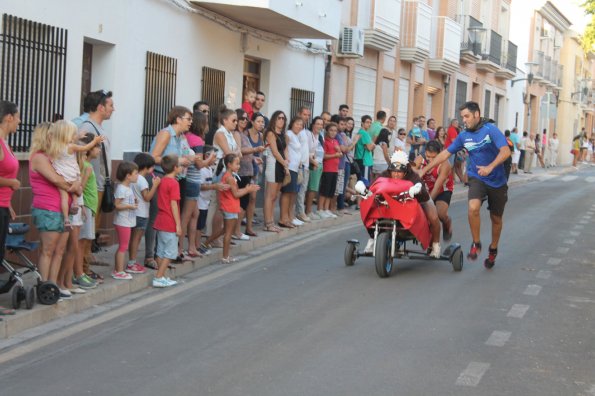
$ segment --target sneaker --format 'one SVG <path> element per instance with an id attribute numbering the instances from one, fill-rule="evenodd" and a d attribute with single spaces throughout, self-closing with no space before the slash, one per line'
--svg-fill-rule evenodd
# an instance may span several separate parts
<path id="1" fill-rule="evenodd" d="M 297 216 L 297 218 L 298 220 L 306 223 L 311 222 L 311 218 L 304 214 L 301 214 Z"/>
<path id="2" fill-rule="evenodd" d="M 431 257 L 436 258 L 440 258 L 441 256 L 441 248 L 440 243 L 435 242 L 435 243 L 432 244 L 432 248 L 430 254 Z"/>
<path id="3" fill-rule="evenodd" d="M 234 257 L 230 256 L 229 257 L 221 259 L 222 264 L 230 264 L 238 261 L 238 259 Z"/>
<path id="4" fill-rule="evenodd" d="M 142 274 L 146 272 L 146 268 L 143 266 L 137 263 L 132 264 L 134 265 L 128 265 L 126 269 L 125 268 L 125 272 L 132 274 Z"/>
<path id="5" fill-rule="evenodd" d="M 85 294 L 86 292 L 85 290 L 79 287 L 68 290 L 73 294 Z"/>
<path id="6" fill-rule="evenodd" d="M 474 261 L 477 260 L 478 255 L 481 253 L 481 242 L 473 242 L 471 246 L 470 250 L 467 256 L 468 260 Z"/>
<path id="7" fill-rule="evenodd" d="M 59 289 L 60 293 L 60 298 L 63 299 L 70 299 L 72 298 L 72 294 L 69 290 L 63 289 Z"/>
<path id="8" fill-rule="evenodd" d="M 301 226 L 306 223 L 296 218 L 295 217 L 292 221 L 292 224 L 296 226 Z"/>
<path id="9" fill-rule="evenodd" d="M 237 240 L 245 241 L 249 241 L 250 239 L 251 238 L 247 235 L 243 233 L 240 236 L 232 235 L 232 239 Z"/>
<path id="10" fill-rule="evenodd" d="M 78 285 L 79 288 L 84 289 L 92 289 L 97 287 L 97 283 L 90 278 L 85 274 L 84 274 L 79 277 L 73 277 L 73 284 Z"/>
<path id="11" fill-rule="evenodd" d="M 318 212 L 319 216 L 320 214 L 321 219 L 325 219 L 332 218 L 332 217 L 331 213 L 323 210 L 319 211 Z"/>
<path id="12" fill-rule="evenodd" d="M 496 257 L 498 252 L 497 248 L 495 249 L 489 247 L 489 253 L 488 258 L 485 259 L 484 263 L 484 267 L 487 269 L 492 269 L 495 264 Z"/>
<path id="13" fill-rule="evenodd" d="M 312 220 L 320 220 L 321 218 L 321 216 L 317 213 L 313 213 L 315 212 L 311 213 L 308 217 Z"/>
<path id="14" fill-rule="evenodd" d="M 113 271 L 111 274 L 112 278 L 116 279 L 117 280 L 131 280 L 132 278 L 132 276 L 124 271 L 120 272 Z"/>
<path id="15" fill-rule="evenodd" d="M 210 249 L 203 247 L 205 245 L 200 245 L 202 246 L 197 249 L 203 256 L 207 256 L 211 254 L 213 252 Z"/>
<path id="16" fill-rule="evenodd" d="M 373 253 L 374 245 L 374 240 L 373 238 L 369 238 L 369 239 L 364 250 L 364 253 Z"/>
<path id="17" fill-rule="evenodd" d="M 165 277 L 160 277 L 162 278 L 154 278 L 152 282 L 152 286 L 156 288 L 164 288 L 176 285 L 177 283 L 178 282 Z"/>

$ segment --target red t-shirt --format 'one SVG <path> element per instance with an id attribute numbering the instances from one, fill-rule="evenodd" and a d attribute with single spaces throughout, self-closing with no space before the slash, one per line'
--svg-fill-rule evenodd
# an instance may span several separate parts
<path id="1" fill-rule="evenodd" d="M 423 179 L 427 187 L 428 192 L 431 194 L 432 191 L 438 178 L 441 165 L 433 168 L 430 172 L 425 174 Z M 440 186 L 439 193 L 441 193 L 444 191 L 454 191 L 454 173 L 451 171 L 441 187 Z M 425 167 L 428 164 L 424 162 L 423 166 Z"/>
<path id="2" fill-rule="evenodd" d="M 242 104 L 242 109 L 246 112 L 248 116 L 248 120 L 252 120 L 252 115 L 253 117 L 254 112 L 253 108 L 250 102 L 246 101 Z"/>
<path id="3" fill-rule="evenodd" d="M 332 158 L 328 159 L 323 159 L 323 172 L 327 172 L 338 173 L 340 158 Z M 324 154 L 337 154 L 337 149 L 335 148 L 340 146 L 338 141 L 333 138 L 333 139 L 325 137 L 323 146 L 324 150 Z"/>
<path id="4" fill-rule="evenodd" d="M 180 196 L 180 190 L 178 181 L 174 178 L 166 176 L 162 178 L 157 193 L 158 213 L 153 226 L 156 230 L 168 232 L 176 232 L 176 225 L 171 206 L 171 201 L 176 201 L 178 204 L 178 210 L 179 212 Z"/>
<path id="5" fill-rule="evenodd" d="M 444 147 L 445 149 L 449 147 L 452 142 L 457 138 L 458 134 L 458 132 L 456 128 L 452 126 L 450 126 L 447 131 L 447 135 L 445 141 Z"/>
<path id="6" fill-rule="evenodd" d="M 220 191 L 218 192 L 220 208 L 223 211 L 230 213 L 241 213 L 240 199 L 235 197 L 230 189 L 225 191 Z M 230 172 L 226 172 L 222 179 L 222 183 L 230 185 L 236 185 L 237 187 L 237 182 L 234 176 Z"/>

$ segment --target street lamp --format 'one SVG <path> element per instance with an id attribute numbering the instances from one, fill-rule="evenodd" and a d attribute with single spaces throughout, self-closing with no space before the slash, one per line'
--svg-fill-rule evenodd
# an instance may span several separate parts
<path id="1" fill-rule="evenodd" d="M 526 78 L 522 78 L 513 80 L 511 80 L 511 87 L 513 87 L 515 83 L 515 82 L 522 81 L 526 80 L 530 86 L 532 84 L 534 77 L 534 75 L 532 71 L 532 67 L 534 66 L 538 66 L 540 64 L 536 62 L 526 62 L 525 65 L 529 71 Z"/>
<path id="2" fill-rule="evenodd" d="M 480 26 L 476 26 L 474 27 L 470 27 L 467 29 L 469 33 L 469 40 L 472 46 L 472 51 L 474 55 L 480 54 L 481 50 L 481 45 L 483 41 L 483 37 L 487 29 Z"/>

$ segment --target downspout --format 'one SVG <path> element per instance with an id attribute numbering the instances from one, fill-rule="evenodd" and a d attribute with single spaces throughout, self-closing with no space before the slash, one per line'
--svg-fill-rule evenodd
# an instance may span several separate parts
<path id="1" fill-rule="evenodd" d="M 330 42 L 327 42 L 327 50 L 330 54 L 326 55 L 325 68 L 324 85 L 323 92 L 323 111 L 329 111 L 329 100 L 330 78 L 331 74 L 332 54 L 331 50 L 332 50 Z"/>

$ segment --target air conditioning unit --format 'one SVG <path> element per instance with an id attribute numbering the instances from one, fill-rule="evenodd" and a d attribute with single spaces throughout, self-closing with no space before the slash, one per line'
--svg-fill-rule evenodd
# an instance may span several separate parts
<path id="1" fill-rule="evenodd" d="M 338 43 L 338 46 L 336 55 L 339 57 L 356 58 L 363 57 L 364 53 L 364 32 L 361 28 L 355 27 L 343 27 L 341 33 Z"/>

